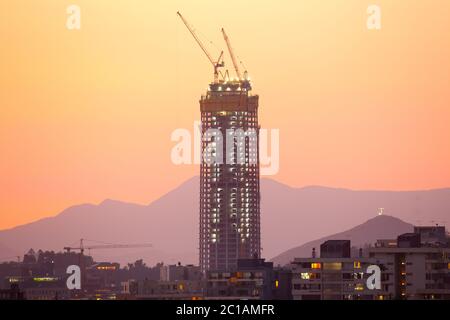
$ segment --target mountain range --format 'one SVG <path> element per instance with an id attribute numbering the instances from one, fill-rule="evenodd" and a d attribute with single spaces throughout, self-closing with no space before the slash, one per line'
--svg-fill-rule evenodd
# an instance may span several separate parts
<path id="1" fill-rule="evenodd" d="M 199 178 L 193 177 L 157 200 L 147 205 L 142 205 L 112 200 L 106 200 L 98 204 L 83 204 L 70 207 L 56 215 L 0 232 L 0 258 L 21 255 L 31 248 L 60 251 L 66 246 L 76 246 L 80 238 L 84 238 L 88 244 L 99 244 L 88 239 L 110 243 L 152 243 L 154 248 L 93 250 L 92 254 L 97 261 L 106 260 L 124 263 L 143 258 L 149 265 L 162 261 L 166 263 L 197 263 L 198 234 Z M 416 191 L 357 191 L 344 189 L 314 186 L 294 188 L 264 177 L 261 181 L 261 224 L 263 256 L 277 262 L 286 260 L 290 253 L 282 253 L 304 243 L 357 226 L 376 216 L 379 208 L 383 206 L 385 213 L 412 224 L 430 224 L 436 222 L 444 223 L 450 212 L 450 189 L 443 189 Z M 309 243 L 302 252 L 309 256 Z M 375 238 L 367 236 L 367 241 Z M 382 229 L 387 226 L 377 226 Z"/>

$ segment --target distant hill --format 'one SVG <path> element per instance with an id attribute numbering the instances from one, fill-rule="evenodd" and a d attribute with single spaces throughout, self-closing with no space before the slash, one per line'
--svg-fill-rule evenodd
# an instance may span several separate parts
<path id="1" fill-rule="evenodd" d="M 113 260 L 123 263 L 143 258 L 149 265 L 160 261 L 168 263 L 197 263 L 198 229 L 199 181 L 198 177 L 193 177 L 159 199 L 148 205 L 141 205 L 111 200 L 106 200 L 99 204 L 83 204 L 70 207 L 54 217 L 47 218 L 11 229 L 0 231 L 0 258 L 24 254 L 29 248 L 60 250 L 65 246 L 73 245 L 81 238 L 90 239 L 112 243 L 153 243 L 155 248 L 149 248 L 118 250 L 97 250 L 91 252 L 96 260 Z M 300 244 L 348 229 L 376 216 L 378 207 L 384 207 L 386 213 L 413 224 L 420 220 L 430 225 L 429 220 L 441 221 L 446 219 L 450 212 L 450 189 L 399 192 L 381 191 L 359 191 L 322 187 L 313 187 L 293 188 L 270 179 L 261 179 L 261 221 L 263 256 L 268 258 L 273 257 L 289 248 L 294 248 Z"/>
<path id="2" fill-rule="evenodd" d="M 398 235 L 409 232 L 413 232 L 414 226 L 399 219 L 391 216 L 383 215 L 371 219 L 360 225 L 346 231 L 312 241 L 286 251 L 270 260 L 276 265 L 284 265 L 291 262 L 296 257 L 311 257 L 313 248 L 315 248 L 317 255 L 320 255 L 320 245 L 327 240 L 351 240 L 352 247 L 363 248 L 367 245 L 375 243 L 379 239 L 396 239 Z"/>

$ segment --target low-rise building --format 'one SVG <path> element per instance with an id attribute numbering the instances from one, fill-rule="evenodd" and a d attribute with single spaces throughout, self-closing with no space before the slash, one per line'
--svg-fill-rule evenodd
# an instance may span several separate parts
<path id="1" fill-rule="evenodd" d="M 135 296 L 136 299 L 145 299 L 168 300 L 198 300 L 203 298 L 203 286 L 204 282 L 201 280 L 181 280 L 167 281 L 147 280 L 138 282 L 137 287 L 137 293 Z"/>
<path id="2" fill-rule="evenodd" d="M 350 257 L 350 240 L 329 240 L 321 245 L 321 257 L 316 259 L 314 250 L 311 258 L 296 258 L 289 266 L 292 272 L 292 293 L 293 299 L 335 300 L 348 299 L 441 299 L 450 300 L 450 255 L 449 238 L 444 227 L 438 226 L 434 227 L 415 227 L 414 232 L 400 235 L 396 239 L 388 240 L 378 240 L 374 247 L 370 247 L 366 250 L 367 254 L 363 257 L 361 249 L 358 257 Z M 367 285 L 368 278 L 372 274 L 367 272 L 367 268 L 372 265 L 380 267 L 380 289 L 370 289 Z"/>
<path id="3" fill-rule="evenodd" d="M 296 258 L 290 265 L 292 273 L 292 296 L 294 300 L 372 300 L 376 299 L 381 300 L 392 298 L 382 290 L 377 289 L 371 290 L 366 285 L 368 277 L 372 274 L 367 273 L 367 268 L 371 265 L 377 264 L 376 259 L 346 257 L 324 258 Z M 382 283 L 390 280 L 387 275 L 382 271 L 381 277 Z M 383 266 L 378 264 L 383 271 Z"/>
<path id="4" fill-rule="evenodd" d="M 24 292 L 20 290 L 19 286 L 16 284 L 14 284 L 10 286 L 10 289 L 0 289 L 0 300 L 24 300 Z"/>
<path id="5" fill-rule="evenodd" d="M 290 271 L 282 269 L 273 269 L 273 262 L 267 262 L 263 259 L 256 259 L 239 259 L 237 265 L 237 270 L 232 272 L 224 271 L 208 271 L 206 275 L 206 299 L 236 299 L 240 300 L 244 299 L 248 300 L 263 299 L 277 299 L 282 300 L 291 298 L 290 277 Z"/>
<path id="6" fill-rule="evenodd" d="M 444 227 L 415 227 L 415 233 L 400 235 L 397 240 L 398 245 L 396 247 L 390 246 L 383 246 L 378 243 L 374 248 L 369 248 L 369 257 L 378 261 L 382 261 L 387 268 L 385 272 L 391 274 L 391 282 L 384 289 L 392 296 L 396 299 L 441 299 L 450 300 L 450 250 Z"/>
<path id="7" fill-rule="evenodd" d="M 181 265 L 180 263 L 176 265 L 162 265 L 160 269 L 160 280 L 163 281 L 188 280 L 202 280 L 202 274 L 199 266 L 191 265 Z"/>

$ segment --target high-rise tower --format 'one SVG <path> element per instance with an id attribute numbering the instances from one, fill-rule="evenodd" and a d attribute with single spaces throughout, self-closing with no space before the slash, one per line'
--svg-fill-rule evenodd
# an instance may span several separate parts
<path id="1" fill-rule="evenodd" d="M 260 209 L 259 154 L 258 96 L 250 94 L 250 85 L 248 81 L 230 81 L 217 84 L 210 84 L 207 94 L 201 98 L 200 103 L 202 127 L 202 151 L 203 157 L 200 170 L 200 266 L 203 271 L 210 270 L 233 270 L 237 264 L 237 259 L 259 257 L 261 252 L 260 241 Z M 212 154 L 215 158 L 211 161 L 207 154 Z"/>
<path id="2" fill-rule="evenodd" d="M 259 258 L 261 254 L 260 235 L 260 201 L 258 96 L 251 94 L 251 85 L 246 70 L 242 76 L 228 37 L 222 28 L 222 32 L 238 79 L 229 80 L 228 70 L 224 75 L 218 70 L 224 66 L 222 50 L 218 59 L 214 60 L 198 37 L 195 31 L 178 11 L 179 16 L 201 48 L 214 68 L 214 82 L 210 84 L 206 93 L 200 100 L 202 140 L 201 144 L 202 158 L 200 169 L 200 190 L 199 249 L 200 267 L 203 272 L 210 270 L 230 271 L 236 268 L 238 259 Z"/>

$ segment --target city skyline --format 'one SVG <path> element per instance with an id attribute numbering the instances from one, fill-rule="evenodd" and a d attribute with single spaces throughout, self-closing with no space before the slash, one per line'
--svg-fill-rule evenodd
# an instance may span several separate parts
<path id="1" fill-rule="evenodd" d="M 239 259 L 236 266 L 229 270 L 209 270 L 202 272 L 199 266 L 188 264 L 169 264 L 158 262 L 151 268 L 141 258 L 121 268 L 119 263 L 94 260 L 91 256 L 73 252 L 57 252 L 46 250 L 35 251 L 31 249 L 23 255 L 23 260 L 0 263 L 0 300 L 186 300 L 377 300 L 450 300 L 450 271 L 449 252 L 450 236 L 444 226 L 412 226 L 392 217 L 380 215 L 340 235 L 331 236 L 327 239 L 318 239 L 308 253 L 297 254 L 284 264 L 275 266 L 275 262 L 268 262 L 263 258 L 250 258 Z M 362 235 L 367 241 L 367 230 L 371 234 L 375 229 L 378 235 L 370 241 L 370 245 L 352 242 Z M 386 233 L 386 228 L 391 222 L 396 226 Z"/>
<path id="2" fill-rule="evenodd" d="M 65 26 L 67 4 L 44 1 L 21 6 L 21 2 L 2 1 L 0 13 L 6 46 L 1 53 L 0 68 L 6 71 L 0 75 L 2 115 L 0 122 L 0 146 L 4 155 L 1 160 L 0 229 L 6 229 L 53 215 L 72 205 L 80 203 L 98 203 L 108 198 L 140 203 L 146 203 L 163 195 L 184 180 L 197 174 L 198 166 L 174 166 L 170 160 L 170 133 L 177 128 L 191 127 L 198 118 L 196 101 L 211 68 L 187 36 L 175 13 L 179 10 L 187 14 L 199 30 L 216 44 L 221 43 L 220 28 L 224 26 L 233 38 L 233 44 L 249 70 L 263 100 L 260 121 L 262 127 L 281 129 L 281 172 L 272 178 L 293 186 L 321 185 L 354 189 L 410 190 L 448 187 L 450 154 L 447 147 L 450 94 L 446 91 L 450 78 L 448 20 L 450 4 L 437 1 L 378 1 L 382 11 L 382 29 L 375 31 L 366 29 L 368 1 L 328 1 L 318 4 L 311 2 L 287 2 L 284 7 L 271 3 L 257 6 L 252 2 L 240 3 L 240 11 L 233 10 L 239 2 L 232 2 L 219 14 L 211 3 L 195 1 L 188 5 L 178 1 L 160 4 L 78 1 L 81 8 L 82 26 L 80 31 L 68 31 Z"/>
<path id="3" fill-rule="evenodd" d="M 306 312 L 310 300 L 337 301 L 330 309 L 335 317 L 339 308 L 360 313 L 367 309 L 364 301 L 450 300 L 450 149 L 447 144 L 450 136 L 450 2 L 441 0 L 322 0 L 261 0 L 213 2 L 206 0 L 128 1 L 88 0 L 5 0 L 0 2 L 0 150 L 0 301 L 88 301 L 108 300 L 116 302 L 92 304 L 125 318 L 144 313 L 150 316 L 218 318 L 256 315 L 282 319 Z M 53 306 L 49 315 L 64 315 L 71 308 L 60 303 L 62 314 Z M 18 316 L 25 308 L 6 302 Z M 428 317 L 435 308 L 425 307 Z M 413 304 L 404 309 L 414 314 Z M 320 314 L 316 301 L 311 307 Z"/>

